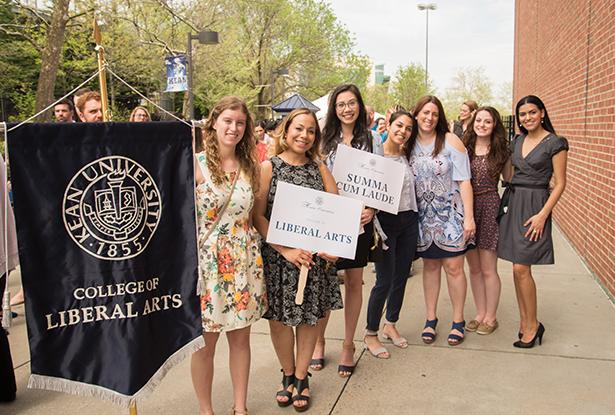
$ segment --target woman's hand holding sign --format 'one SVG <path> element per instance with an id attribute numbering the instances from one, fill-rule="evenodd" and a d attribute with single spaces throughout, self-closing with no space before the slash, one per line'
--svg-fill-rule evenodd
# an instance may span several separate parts
<path id="1" fill-rule="evenodd" d="M 327 254 L 327 253 L 322 252 L 318 252 L 317 255 L 317 256 L 322 258 L 326 261 L 330 263 L 336 263 L 339 257 Z"/>
<path id="2" fill-rule="evenodd" d="M 309 269 L 314 263 L 312 259 L 312 254 L 308 251 L 296 248 L 280 247 L 279 251 L 286 260 L 297 266 L 300 270 L 302 266 L 304 266 Z"/>
<path id="3" fill-rule="evenodd" d="M 361 215 L 361 226 L 363 226 L 368 223 L 373 219 L 375 212 L 375 210 L 371 208 L 364 208 Z"/>

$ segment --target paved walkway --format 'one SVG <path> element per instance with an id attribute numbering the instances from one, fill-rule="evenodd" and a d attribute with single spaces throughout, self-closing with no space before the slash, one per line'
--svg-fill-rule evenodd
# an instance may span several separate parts
<path id="1" fill-rule="evenodd" d="M 543 345 L 527 351 L 511 347 L 519 327 L 510 263 L 500 262 L 499 268 L 503 283 L 499 314 L 500 328 L 489 337 L 469 333 L 463 345 L 453 348 L 446 345 L 446 335 L 451 314 L 445 283 L 439 304 L 440 334 L 434 345 L 424 345 L 420 338 L 424 317 L 420 261 L 415 263 L 417 276 L 410 279 L 398 330 L 410 340 L 410 346 L 406 351 L 389 346 L 392 357 L 388 360 L 379 360 L 362 351 L 362 330 L 358 330 L 356 338 L 358 365 L 356 373 L 348 381 L 338 378 L 336 369 L 343 333 L 343 312 L 334 312 L 327 334 L 327 367 L 312 376 L 313 414 L 579 414 L 606 415 L 615 414 L 615 308 L 566 241 L 557 232 L 555 236 L 556 265 L 535 268 L 539 300 L 539 315 L 546 328 Z M 13 404 L 0 406 L 0 414 L 22 415 L 122 414 L 129 412 L 106 402 L 26 388 L 29 371 L 29 356 L 23 310 L 21 305 L 15 309 L 22 315 L 15 320 L 9 336 L 18 384 L 18 398 Z M 262 321 L 253 326 L 252 347 L 253 353 L 249 401 L 250 415 L 294 413 L 290 408 L 278 409 L 273 397 L 279 381 L 278 364 L 270 341 L 266 322 Z M 198 409 L 191 383 L 188 359 L 170 372 L 159 387 L 138 409 L 139 415 L 198 414 Z M 227 414 L 232 403 L 226 342 L 222 340 L 218 346 L 217 367 L 214 388 L 215 408 L 218 414 Z M 374 277 L 370 271 L 365 274 L 364 299 L 368 296 Z M 466 319 L 471 319 L 475 310 L 468 292 Z M 12 273 L 11 292 L 15 292 L 19 283 Z M 366 318 L 363 314 L 359 322 L 362 327 Z"/>

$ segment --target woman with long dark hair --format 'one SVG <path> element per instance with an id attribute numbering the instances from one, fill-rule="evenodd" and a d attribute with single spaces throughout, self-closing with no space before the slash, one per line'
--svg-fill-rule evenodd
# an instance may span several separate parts
<path id="1" fill-rule="evenodd" d="M 529 95 L 519 100 L 516 106 L 515 115 L 521 134 L 512 142 L 512 163 L 514 170 L 511 182 L 503 197 L 503 202 L 507 209 L 501 219 L 499 228 L 500 234 L 498 249 L 498 256 L 513 263 L 513 274 L 520 315 L 519 340 L 512 345 L 521 348 L 533 348 L 537 340 L 540 345 L 546 328 L 537 319 L 536 287 L 531 270 L 531 266 L 541 264 L 554 264 L 554 257 L 551 230 L 551 213 L 565 189 L 568 142 L 565 138 L 557 136 L 549 118 L 545 105 L 537 96 Z M 552 179 L 553 185 L 551 189 L 549 184 Z"/>
<path id="2" fill-rule="evenodd" d="M 498 191 L 499 178 L 510 158 L 506 132 L 499 113 L 494 107 L 485 106 L 477 109 L 464 136 L 464 143 L 467 149 L 471 164 L 474 216 L 476 224 L 476 249 L 466 251 L 466 257 L 470 272 L 470 280 L 477 316 L 466 325 L 466 330 L 483 335 L 490 334 L 499 326 L 496 315 L 501 289 L 501 282 L 497 270 L 498 225 L 496 219 L 500 202 Z"/>
<path id="3" fill-rule="evenodd" d="M 364 346 L 374 357 L 386 359 L 391 356 L 379 340 L 378 333 L 385 304 L 386 308 L 385 320 L 382 330 L 382 337 L 391 340 L 394 346 L 404 349 L 408 347 L 408 341 L 398 331 L 396 326 L 403 303 L 407 279 L 415 252 L 418 236 L 418 218 L 414 176 L 408 163 L 410 151 L 406 145 L 412 132 L 413 116 L 403 109 L 390 115 L 387 140 L 384 144 L 384 157 L 400 163 L 404 166 L 404 177 L 398 213 L 394 214 L 381 211 L 377 213 L 377 219 L 386 238 L 385 242 L 388 249 L 384 250 L 382 260 L 376 264 L 376 280 L 369 297 L 367 312 L 367 324 L 364 339 Z"/>
<path id="4" fill-rule="evenodd" d="M 383 155 L 381 138 L 368 129 L 366 109 L 359 90 L 355 85 L 347 84 L 336 87 L 330 95 L 321 148 L 328 168 L 332 170 L 338 145 L 340 144 L 381 155 Z M 342 377 L 349 377 L 355 369 L 354 356 L 355 347 L 353 341 L 362 305 L 362 285 L 363 268 L 367 265 L 369 255 L 374 243 L 373 226 L 374 209 L 364 208 L 360 221 L 364 231 L 359 237 L 354 260 L 340 259 L 336 264 L 337 270 L 345 270 L 344 277 L 344 286 L 345 294 L 344 301 L 345 333 L 338 373 Z M 324 334 L 328 317 L 323 322 L 311 365 L 314 370 L 322 369 L 324 365 Z"/>
<path id="5" fill-rule="evenodd" d="M 433 343 L 436 337 L 436 326 L 438 321 L 436 312 L 441 282 L 441 269 L 443 266 L 447 276 L 448 289 L 453 309 L 453 323 L 447 340 L 450 346 L 455 346 L 463 342 L 465 322 L 463 313 L 467 286 L 463 265 L 463 256 L 474 238 L 475 226 L 473 215 L 471 178 L 468 154 L 461 140 L 455 135 L 449 132 L 443 108 L 439 99 L 434 96 L 425 96 L 419 100 L 415 106 L 413 114 L 416 120 L 416 126 L 408 144 L 412 152 L 410 162 L 415 178 L 419 218 L 419 239 L 417 247 L 417 255 L 423 258 L 423 284 L 426 308 L 426 322 L 421 337 L 426 344 Z"/>

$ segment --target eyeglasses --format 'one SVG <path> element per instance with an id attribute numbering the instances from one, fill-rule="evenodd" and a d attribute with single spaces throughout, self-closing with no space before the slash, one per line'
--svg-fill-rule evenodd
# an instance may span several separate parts
<path id="1" fill-rule="evenodd" d="M 354 108 L 358 105 L 358 101 L 355 99 L 354 99 L 347 102 L 339 102 L 335 104 L 336 109 L 339 111 L 343 110 L 347 107 L 350 108 Z"/>

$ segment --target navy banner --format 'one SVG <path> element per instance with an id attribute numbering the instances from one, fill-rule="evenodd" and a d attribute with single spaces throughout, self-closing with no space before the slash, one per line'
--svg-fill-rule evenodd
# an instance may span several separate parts
<path id="1" fill-rule="evenodd" d="M 154 387 L 170 367 L 203 345 L 199 298 L 196 294 L 197 261 L 192 144 L 190 127 L 180 123 L 74 123 L 70 124 L 26 124 L 9 133 L 8 145 L 31 356 L 30 386 L 104 398 L 126 406 Z"/>
<path id="2" fill-rule="evenodd" d="M 167 79 L 167 86 L 164 92 L 179 92 L 188 90 L 187 65 L 187 60 L 186 55 L 178 55 L 174 56 L 165 57 L 165 63 Z"/>

